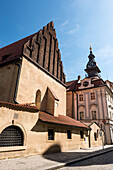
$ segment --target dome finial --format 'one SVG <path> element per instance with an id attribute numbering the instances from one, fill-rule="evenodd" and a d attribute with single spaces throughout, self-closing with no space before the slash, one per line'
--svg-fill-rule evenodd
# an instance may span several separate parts
<path id="1" fill-rule="evenodd" d="M 90 53 L 92 53 L 92 50 L 91 43 L 89 44 L 90 46 Z"/>

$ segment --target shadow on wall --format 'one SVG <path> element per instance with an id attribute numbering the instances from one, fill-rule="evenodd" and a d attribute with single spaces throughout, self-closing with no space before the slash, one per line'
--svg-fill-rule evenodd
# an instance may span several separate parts
<path id="1" fill-rule="evenodd" d="M 45 157 L 46 159 L 46 156 L 45 155 L 53 153 L 56 153 L 61 152 L 61 146 L 59 144 L 55 144 L 50 147 L 42 154 L 44 158 Z"/>

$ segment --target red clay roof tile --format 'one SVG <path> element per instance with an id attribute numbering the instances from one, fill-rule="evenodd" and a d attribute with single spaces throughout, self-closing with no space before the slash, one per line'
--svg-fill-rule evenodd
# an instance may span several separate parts
<path id="1" fill-rule="evenodd" d="M 34 34 L 33 34 L 16 42 L 13 43 L 0 49 L 0 64 L 3 64 L 16 59 L 20 58 L 22 54 L 22 49 L 24 44 L 29 40 L 36 34 L 38 34 L 36 33 Z"/>
<path id="2" fill-rule="evenodd" d="M 1 106 L 9 108 L 16 110 L 30 111 L 37 112 L 39 111 L 36 106 L 31 106 L 27 104 L 16 104 L 5 102 L 0 101 L 0 107 L 3 107 Z"/>
<path id="3" fill-rule="evenodd" d="M 87 128 L 88 130 L 88 126 L 87 126 L 79 121 L 78 121 L 67 116 L 59 115 L 57 116 L 59 117 L 51 115 L 47 113 L 40 111 L 39 114 L 39 120 L 41 120 L 43 122 L 53 123 L 58 124 L 71 126 L 83 128 Z"/>

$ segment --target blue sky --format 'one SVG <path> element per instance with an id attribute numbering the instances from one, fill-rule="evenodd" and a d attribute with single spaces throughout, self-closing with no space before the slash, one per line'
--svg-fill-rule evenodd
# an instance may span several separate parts
<path id="1" fill-rule="evenodd" d="M 113 73 L 112 75 L 113 67 L 113 0 L 9 0 L 11 1 L 5 0 L 0 0 L 0 48 L 36 32 L 44 26 L 49 22 L 53 20 L 56 31 L 59 44 L 59 48 L 61 52 L 61 56 L 63 63 L 64 67 L 64 71 L 66 75 L 68 81 L 76 79 L 79 74 L 83 79 L 85 75 L 84 69 L 88 61 L 89 49 L 89 43 L 92 43 L 92 49 L 99 67 L 101 71 L 101 76 L 104 80 L 108 79 L 113 82 Z"/>

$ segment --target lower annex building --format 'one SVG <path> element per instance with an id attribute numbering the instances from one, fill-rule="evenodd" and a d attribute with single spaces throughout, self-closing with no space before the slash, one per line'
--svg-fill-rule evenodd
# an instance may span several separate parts
<path id="1" fill-rule="evenodd" d="M 101 72 L 97 65 L 95 61 L 95 57 L 92 53 L 92 49 L 90 46 L 90 52 L 89 57 L 88 55 L 89 60 L 86 66 L 85 73 L 86 71 L 87 75 L 82 81 L 80 76 L 79 75 L 77 80 L 66 82 L 67 94 L 67 108 L 66 112 L 68 116 L 75 119 L 80 121 L 85 124 L 88 125 L 94 122 L 96 122 L 104 132 L 105 136 L 104 143 L 107 144 L 112 144 L 113 142 L 113 83 L 109 81 L 110 80 L 105 81 L 100 77 L 99 73 Z M 98 136 L 98 130 L 96 135 Z M 95 137 L 95 131 L 94 133 L 94 139 Z"/>
<path id="2" fill-rule="evenodd" d="M 89 147 L 88 138 L 88 132 L 90 129 L 88 126 L 76 120 L 66 116 L 66 94 L 65 75 L 63 71 L 63 65 L 61 59 L 60 51 L 58 48 L 58 42 L 57 40 L 53 22 L 50 22 L 44 27 L 36 33 L 0 49 L 0 158 L 5 158 L 17 156 L 23 156 L 33 154 L 43 154 L 51 152 L 62 151 L 66 151 L 72 149 L 81 148 L 85 148 Z"/>

